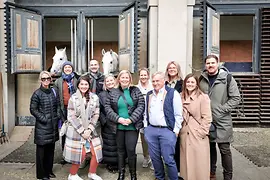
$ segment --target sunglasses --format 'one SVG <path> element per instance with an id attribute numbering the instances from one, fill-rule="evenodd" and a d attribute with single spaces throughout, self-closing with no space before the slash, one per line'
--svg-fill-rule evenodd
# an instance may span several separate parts
<path id="1" fill-rule="evenodd" d="M 51 81 L 51 78 L 49 77 L 45 78 L 41 78 L 41 81 L 47 81 L 45 80 L 50 81 Z"/>

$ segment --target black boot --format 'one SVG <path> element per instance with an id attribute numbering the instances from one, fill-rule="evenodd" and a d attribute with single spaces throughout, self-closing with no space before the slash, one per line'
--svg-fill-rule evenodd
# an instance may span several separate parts
<path id="1" fill-rule="evenodd" d="M 124 168 L 120 170 L 119 171 L 119 175 L 117 180 L 124 180 L 125 178 L 125 169 Z"/>
<path id="2" fill-rule="evenodd" d="M 124 180 L 125 178 L 125 154 L 118 154 L 118 163 L 119 175 L 117 180 Z"/>
<path id="3" fill-rule="evenodd" d="M 137 155 L 136 155 L 132 158 L 130 158 L 128 164 L 129 164 L 129 168 L 130 172 L 131 180 L 137 180 L 136 169 L 136 165 Z"/>

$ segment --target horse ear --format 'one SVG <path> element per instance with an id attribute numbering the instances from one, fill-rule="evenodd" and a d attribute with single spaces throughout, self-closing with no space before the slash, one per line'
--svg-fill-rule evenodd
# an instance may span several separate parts
<path id="1" fill-rule="evenodd" d="M 114 53 L 113 52 L 112 48 L 111 50 L 110 48 L 110 54 Z"/>
<path id="2" fill-rule="evenodd" d="M 66 50 L 66 46 L 63 50 L 64 53 Z"/>
<path id="3" fill-rule="evenodd" d="M 106 53 L 104 49 L 102 49 L 102 55 L 104 55 Z"/>
<path id="4" fill-rule="evenodd" d="M 55 55 L 58 51 L 58 50 L 56 46 L 55 47 Z"/>

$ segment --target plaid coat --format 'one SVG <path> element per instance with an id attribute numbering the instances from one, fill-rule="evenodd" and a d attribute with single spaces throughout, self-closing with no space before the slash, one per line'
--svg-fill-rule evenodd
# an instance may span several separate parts
<path id="1" fill-rule="evenodd" d="M 71 97 L 69 101 L 68 108 L 68 126 L 66 134 L 66 138 L 64 150 L 63 155 L 65 160 L 68 162 L 75 164 L 79 164 L 81 163 L 82 153 L 82 148 L 83 148 L 86 141 L 80 134 L 84 133 L 85 128 L 83 126 L 81 122 L 80 113 L 80 105 L 83 103 L 79 101 L 78 97 L 78 93 L 74 93 Z M 95 128 L 96 125 L 99 117 L 99 100 L 98 96 L 92 93 L 90 93 L 90 99 L 88 103 L 90 107 L 90 109 L 88 115 L 88 120 L 89 124 L 88 127 L 92 132 L 91 136 L 96 138 L 97 134 Z"/>

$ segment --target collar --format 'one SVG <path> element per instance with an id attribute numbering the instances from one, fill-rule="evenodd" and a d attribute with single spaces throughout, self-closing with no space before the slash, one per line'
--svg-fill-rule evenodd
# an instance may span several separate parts
<path id="1" fill-rule="evenodd" d="M 153 94 L 156 96 L 160 94 L 163 94 L 165 91 L 165 84 L 158 92 L 157 94 L 155 90 L 153 90 Z"/>

